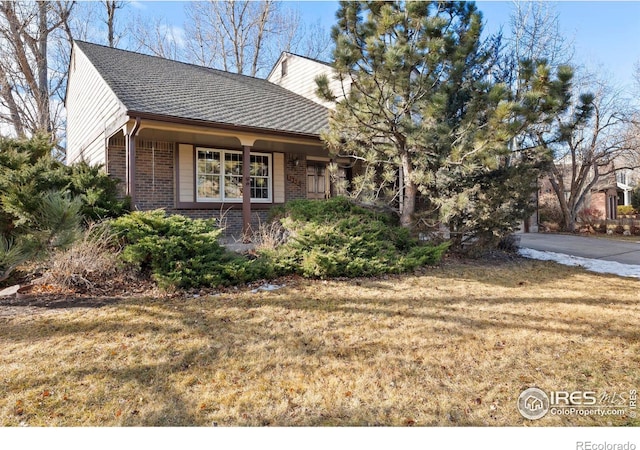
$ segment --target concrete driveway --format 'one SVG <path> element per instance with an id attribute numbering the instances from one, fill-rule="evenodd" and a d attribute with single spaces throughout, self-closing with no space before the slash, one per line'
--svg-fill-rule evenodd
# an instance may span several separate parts
<path id="1" fill-rule="evenodd" d="M 629 264 L 640 265 L 640 237 L 637 242 L 633 241 L 618 241 L 613 239 L 567 235 L 540 233 L 523 233 L 519 235 L 521 248 L 528 248 L 540 251 L 548 251 L 586 258 L 618 262 L 624 264 Z"/>

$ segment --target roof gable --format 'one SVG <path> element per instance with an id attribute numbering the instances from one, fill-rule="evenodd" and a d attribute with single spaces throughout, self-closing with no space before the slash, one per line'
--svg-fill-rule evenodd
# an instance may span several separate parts
<path id="1" fill-rule="evenodd" d="M 277 67 L 281 64 L 282 60 L 290 57 L 299 58 L 313 62 L 319 65 L 326 66 L 327 69 L 332 69 L 331 63 L 322 60 L 285 51 L 282 51 L 278 59 L 273 66 L 270 72 L 266 78 L 268 81 L 272 76 Z"/>
<path id="2" fill-rule="evenodd" d="M 265 80 L 171 60 L 79 41 L 75 41 L 76 45 L 81 49 L 129 112 L 134 112 L 266 130 L 308 135 L 317 135 L 328 126 L 328 110 L 312 101 Z"/>

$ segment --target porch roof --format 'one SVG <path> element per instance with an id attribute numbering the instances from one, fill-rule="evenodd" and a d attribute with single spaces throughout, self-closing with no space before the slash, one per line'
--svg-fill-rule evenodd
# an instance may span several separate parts
<path id="1" fill-rule="evenodd" d="M 74 42 L 88 58 L 127 110 L 128 115 L 146 115 L 160 119 L 164 117 L 172 121 L 182 120 L 186 122 L 218 125 L 313 137 L 319 137 L 321 131 L 328 127 L 328 109 L 288 90 L 265 80 L 171 60 L 79 41 Z"/>

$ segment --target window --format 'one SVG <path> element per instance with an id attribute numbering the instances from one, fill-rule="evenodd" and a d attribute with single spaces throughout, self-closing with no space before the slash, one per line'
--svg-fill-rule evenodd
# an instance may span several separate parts
<path id="1" fill-rule="evenodd" d="M 288 66 L 286 58 L 282 63 L 281 66 L 281 77 L 283 77 L 287 75 L 288 71 Z"/>
<path id="2" fill-rule="evenodd" d="M 617 171 L 616 174 L 617 182 L 621 184 L 627 185 L 627 175 L 626 171 Z"/>
<path id="3" fill-rule="evenodd" d="M 197 201 L 204 202 L 241 202 L 243 194 L 242 176 L 243 168 L 243 157 L 242 152 L 234 151 L 197 148 Z M 267 154 L 251 153 L 250 158 L 250 180 L 251 198 L 253 202 L 267 203 L 271 201 L 271 166 L 271 155 Z"/>

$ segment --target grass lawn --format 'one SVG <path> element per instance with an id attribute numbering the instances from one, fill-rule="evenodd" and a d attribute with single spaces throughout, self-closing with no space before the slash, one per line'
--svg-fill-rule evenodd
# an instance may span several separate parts
<path id="1" fill-rule="evenodd" d="M 640 420 L 626 417 L 547 416 L 537 421 L 527 421 L 515 409 L 519 392 L 532 385 L 547 390 L 585 390 L 624 393 L 640 388 L 640 281 L 590 273 L 548 262 L 517 261 L 481 264 L 452 262 L 417 275 L 370 280 L 332 281 L 289 280 L 286 289 L 254 294 L 245 289 L 210 297 L 115 299 L 98 307 L 46 308 L 4 316 L 0 315 L 0 425 L 58 426 L 305 425 L 483 426 L 640 425 Z"/>

